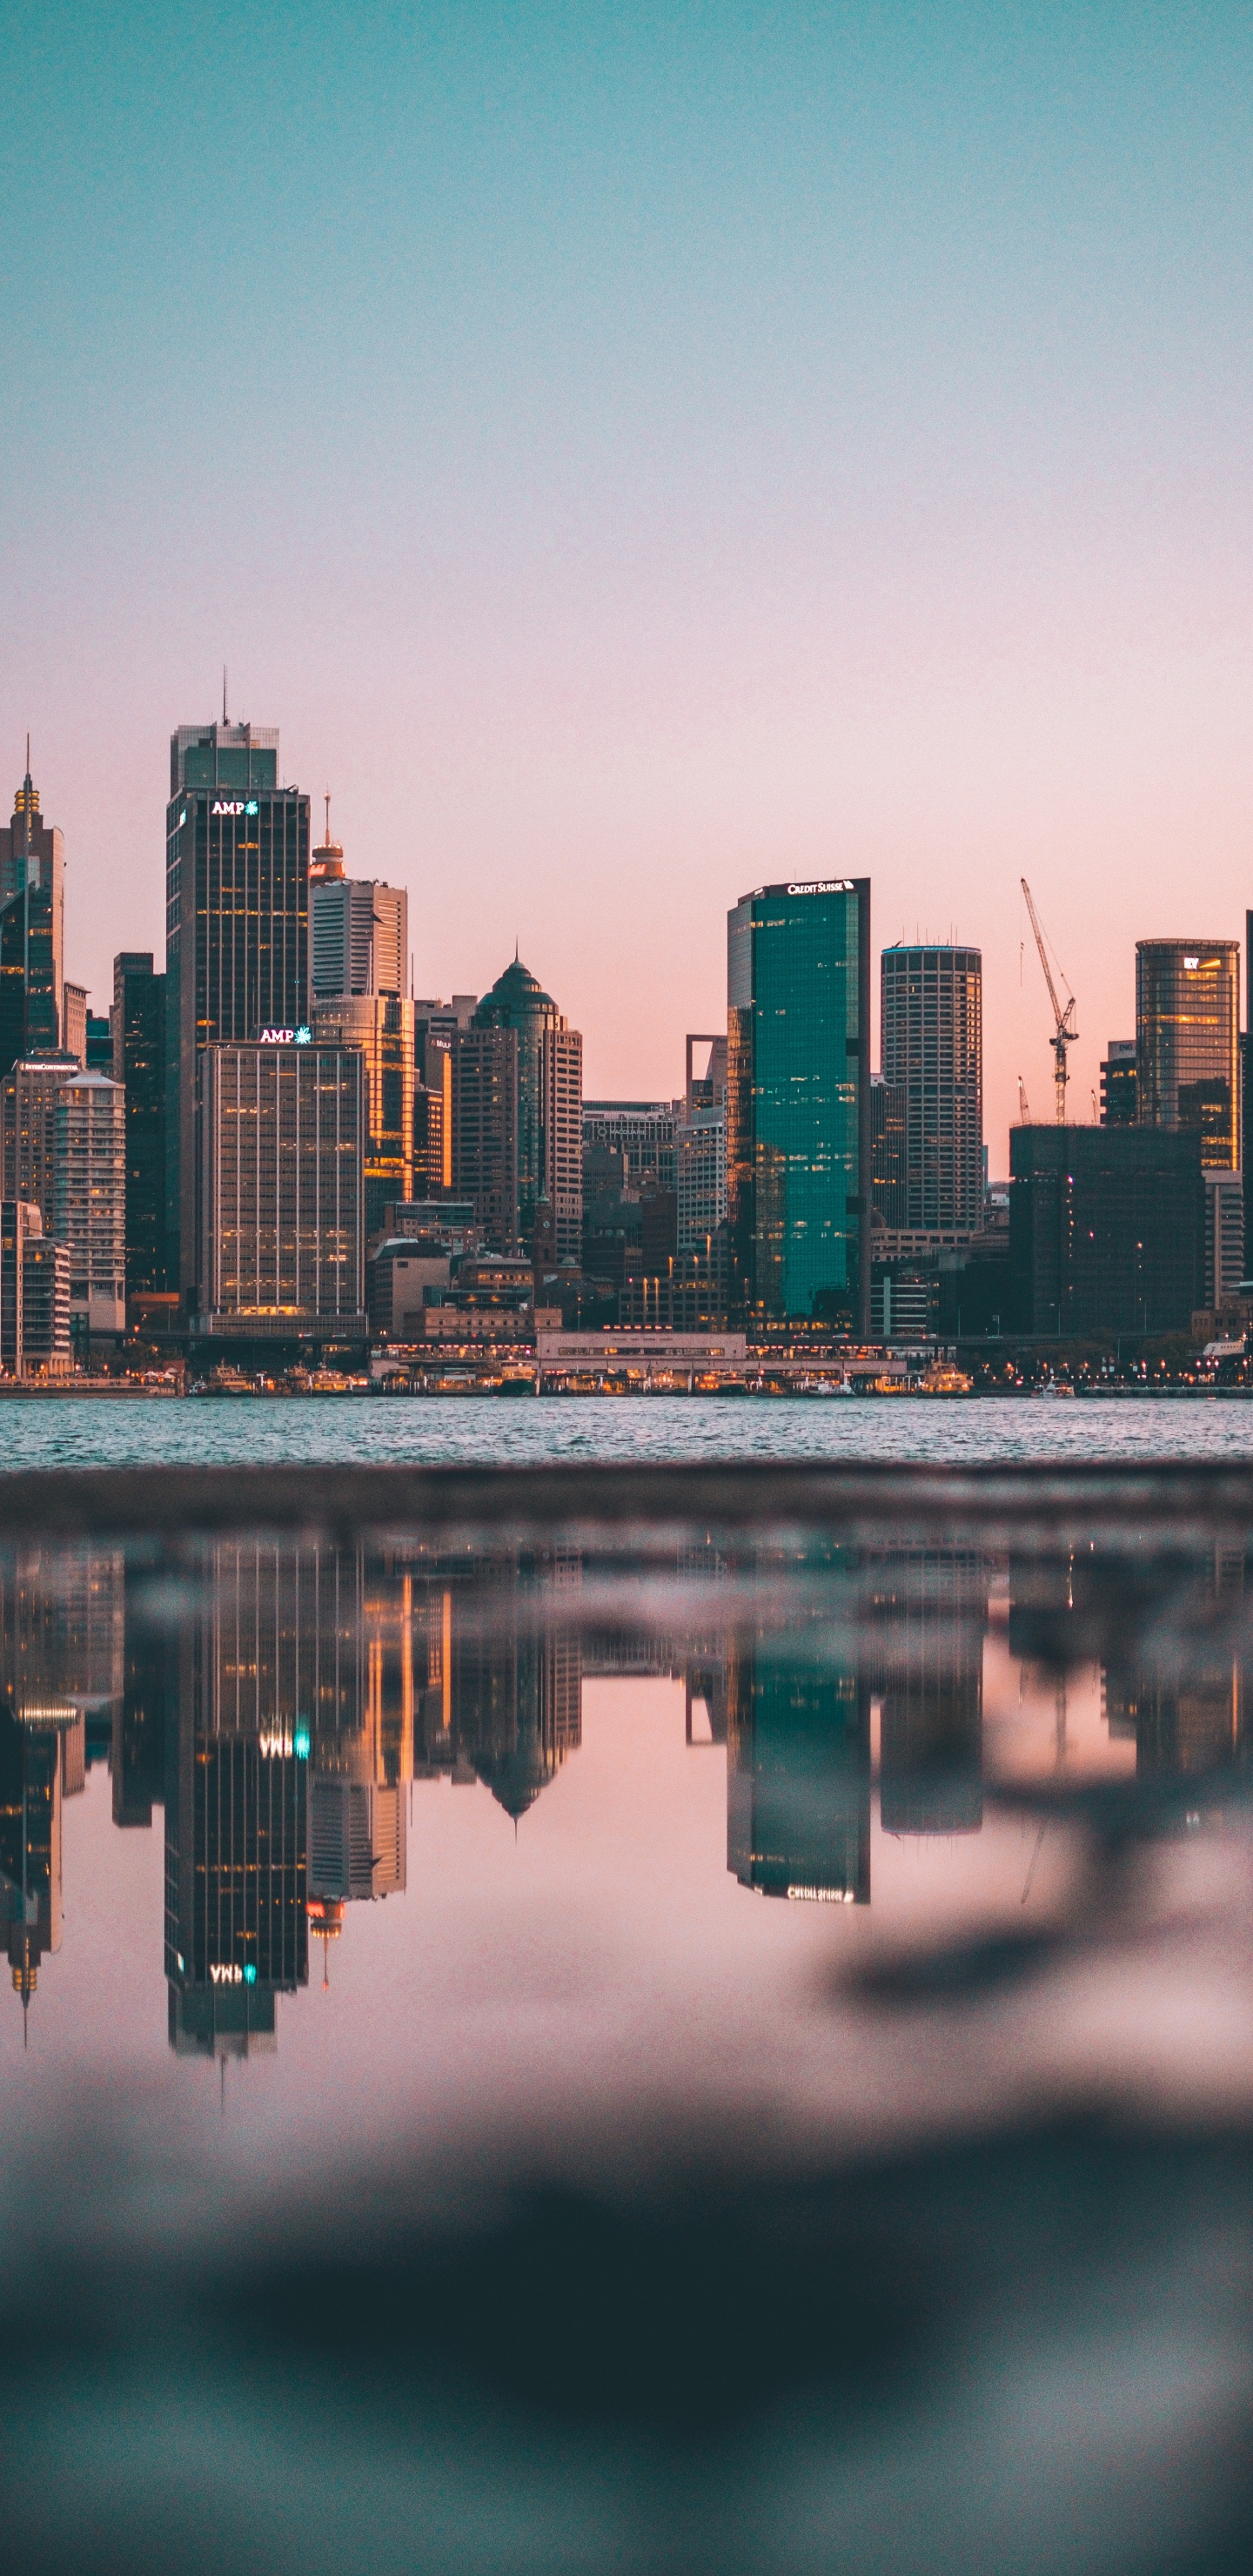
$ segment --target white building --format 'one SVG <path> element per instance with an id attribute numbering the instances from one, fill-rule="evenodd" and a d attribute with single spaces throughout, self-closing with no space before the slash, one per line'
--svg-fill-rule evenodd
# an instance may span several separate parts
<path id="1" fill-rule="evenodd" d="M 50 1233 L 69 1250 L 71 1329 L 95 1335 L 122 1336 L 126 1325 L 125 1252 L 125 1201 L 126 1147 L 124 1086 L 94 1071 L 78 1071 L 58 1085 L 55 1101 Z"/>

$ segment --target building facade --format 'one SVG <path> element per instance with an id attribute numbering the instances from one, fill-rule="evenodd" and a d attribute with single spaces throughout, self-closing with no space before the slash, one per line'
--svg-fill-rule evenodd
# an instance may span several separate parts
<path id="1" fill-rule="evenodd" d="M 54 1106 L 54 1147 L 50 1233 L 69 1250 L 71 1335 L 79 1340 L 123 1336 L 126 1325 L 125 1219 L 126 1211 L 126 1117 L 124 1088 L 105 1075 L 76 1069 L 58 1086 Z"/>
<path id="2" fill-rule="evenodd" d="M 121 952 L 114 959 L 112 1026 L 112 1078 L 123 1086 L 126 1105 L 126 1273 L 128 1293 L 162 1291 L 166 1288 L 165 1159 L 166 1103 L 165 1070 L 165 976 L 155 974 L 152 952 Z"/>
<path id="3" fill-rule="evenodd" d="M 194 1331 L 205 1347 L 209 1342 L 357 1347 L 369 1338 L 364 1309 L 362 1174 L 365 1113 L 361 1052 L 304 1044 L 209 1047 L 203 1054 L 200 1133 L 203 1258 Z"/>
<path id="4" fill-rule="evenodd" d="M 582 1041 L 535 978 L 516 956 L 474 1011 L 475 1029 L 511 1031 L 517 1040 L 517 1227 L 523 1248 L 531 1252 L 538 1237 L 556 1246 L 557 1258 L 580 1259 L 582 1226 Z"/>
<path id="5" fill-rule="evenodd" d="M 1010 1277 L 1019 1331 L 1049 1337 L 1098 1332 L 1148 1334 L 1189 1330 L 1192 1312 L 1201 1307 L 1204 1282 L 1205 1192 L 1197 1129 L 1024 1126 L 1011 1127 Z"/>
<path id="6" fill-rule="evenodd" d="M 305 794 L 279 785 L 279 742 L 276 730 L 216 723 L 179 729 L 171 739 L 170 801 L 167 811 L 166 1127 L 167 1285 L 179 1292 L 185 1313 L 193 1307 L 203 1266 L 198 1230 L 196 1128 L 200 1057 L 208 1047 L 254 1043 L 266 1028 L 295 1028 L 307 1024 L 309 993 L 308 909 L 309 801 Z"/>
<path id="7" fill-rule="evenodd" d="M 881 1064 L 885 1084 L 902 1088 L 905 1095 L 904 1228 L 962 1232 L 975 1232 L 982 1223 L 983 1186 L 981 954 L 970 947 L 902 943 L 883 950 L 881 960 Z"/>
<path id="8" fill-rule="evenodd" d="M 1135 1039 L 1116 1039 L 1108 1041 L 1106 1058 L 1100 1064 L 1100 1123 L 1104 1126 L 1126 1126 L 1137 1124 L 1137 1048 Z"/>
<path id="9" fill-rule="evenodd" d="M 451 1135 L 449 1161 L 453 1196 L 473 1206 L 473 1221 L 488 1248 L 504 1253 L 516 1250 L 519 1242 L 518 1155 L 518 1036 L 512 1027 L 475 1027 L 454 1033 L 450 1054 Z"/>
<path id="10" fill-rule="evenodd" d="M 1157 1129 L 1194 1128 L 1200 1130 L 1202 1162 L 1207 1169 L 1237 1170 L 1240 1166 L 1239 1085 L 1239 946 L 1233 941 L 1148 940 L 1136 943 L 1137 1115 L 1141 1124 Z"/>
<path id="11" fill-rule="evenodd" d="M 64 845 L 61 830 L 42 821 L 38 792 L 29 773 L 29 748 L 27 772 L 15 796 L 11 822 L 0 834 L 0 1075 L 20 1057 L 38 1050 L 58 1050 L 63 1046 L 64 974 Z"/>
<path id="12" fill-rule="evenodd" d="M 863 878 L 760 888 L 740 902 L 728 916 L 728 1204 L 734 1295 L 745 1316 L 773 1319 L 823 1318 L 865 1333 L 869 1327 L 870 1253 L 870 886 Z"/>
<path id="13" fill-rule="evenodd" d="M 320 1047 L 357 1049 L 363 1060 L 365 1125 L 363 1165 L 363 1221 L 367 1240 L 382 1227 L 384 1207 L 390 1202 L 413 1198 L 415 1173 L 415 1047 L 413 1002 L 396 995 L 365 994 L 314 1003 L 312 1023 L 315 1043 Z"/>
<path id="14" fill-rule="evenodd" d="M 582 1121 L 584 1151 L 622 1155 L 625 1159 L 627 1185 L 638 1190 L 650 1181 L 665 1190 L 676 1188 L 676 1128 L 684 1103 L 677 1110 L 674 1101 L 596 1101 L 584 1101 Z"/>
<path id="15" fill-rule="evenodd" d="M 81 1069 L 74 1060 L 67 1056 L 22 1060 L 15 1064 L 0 1083 L 0 1157 L 3 1198 L 33 1202 L 42 1212 L 46 1231 L 51 1231 L 56 1147 L 56 1106 L 61 1086 Z"/>
<path id="16" fill-rule="evenodd" d="M 676 1130 L 677 1252 L 705 1253 L 719 1238 L 727 1217 L 725 1108 L 696 1109 Z"/>
<path id="17" fill-rule="evenodd" d="M 907 1226 L 906 1160 L 907 1090 L 903 1083 L 889 1082 L 882 1073 L 871 1077 L 872 1222 L 895 1232 Z"/>
<path id="18" fill-rule="evenodd" d="M 346 876 L 342 846 L 330 837 L 328 796 L 325 840 L 313 853 L 310 868 L 310 940 L 312 996 L 318 1000 L 344 996 L 405 995 L 408 984 L 407 892 L 380 881 L 351 879 Z"/>

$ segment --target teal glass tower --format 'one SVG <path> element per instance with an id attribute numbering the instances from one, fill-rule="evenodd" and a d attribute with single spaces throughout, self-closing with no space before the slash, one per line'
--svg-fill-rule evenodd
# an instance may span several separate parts
<path id="1" fill-rule="evenodd" d="M 728 914 L 728 1200 L 735 1296 L 746 1322 L 821 1320 L 868 1338 L 870 1292 L 870 881 L 863 878 L 783 884 L 755 889 Z"/>

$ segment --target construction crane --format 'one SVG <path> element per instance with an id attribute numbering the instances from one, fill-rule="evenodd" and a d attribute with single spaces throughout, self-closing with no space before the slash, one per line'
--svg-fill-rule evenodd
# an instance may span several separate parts
<path id="1" fill-rule="evenodd" d="M 1024 1125 L 1031 1125 L 1031 1113 L 1023 1079 L 1020 1073 L 1018 1077 L 1018 1085 L 1020 1116 L 1020 1123 Z"/>
<path id="2" fill-rule="evenodd" d="M 1064 1008 L 1059 1001 L 1041 927 L 1027 881 L 1023 878 L 1020 882 L 1034 934 L 1055 1019 L 1055 1034 L 1051 1042 L 1055 1063 L 1056 1122 L 1064 1125 L 1066 1117 L 1067 1049 L 1078 1037 L 1073 1017 L 1077 1005 L 1059 965 L 1058 970 L 1068 993 Z"/>

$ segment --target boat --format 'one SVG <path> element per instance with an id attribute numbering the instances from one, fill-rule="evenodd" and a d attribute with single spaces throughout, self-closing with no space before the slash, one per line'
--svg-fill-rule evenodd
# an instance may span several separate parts
<path id="1" fill-rule="evenodd" d="M 920 1380 L 920 1391 L 925 1394 L 942 1396 L 967 1394 L 971 1392 L 973 1379 L 950 1362 L 937 1361 L 930 1364 Z"/>

